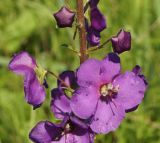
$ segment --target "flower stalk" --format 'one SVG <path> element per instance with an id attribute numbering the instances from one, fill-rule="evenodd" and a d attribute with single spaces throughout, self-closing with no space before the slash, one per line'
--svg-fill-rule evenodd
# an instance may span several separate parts
<path id="1" fill-rule="evenodd" d="M 87 51 L 88 53 L 99 50 L 100 49 L 104 48 L 104 46 L 110 42 L 111 38 L 109 38 L 109 39 L 102 44 L 102 45 L 88 49 Z"/>
<path id="2" fill-rule="evenodd" d="M 77 9 L 76 7 L 77 15 L 77 21 L 79 26 L 78 27 L 79 32 L 80 48 L 80 52 L 81 54 L 80 59 L 80 63 L 82 63 L 88 59 L 87 48 L 86 34 L 85 25 L 84 11 L 83 0 L 76 0 Z"/>

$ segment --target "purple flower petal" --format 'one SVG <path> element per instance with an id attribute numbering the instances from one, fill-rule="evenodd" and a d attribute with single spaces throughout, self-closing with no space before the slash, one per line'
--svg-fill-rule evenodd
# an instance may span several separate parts
<path id="1" fill-rule="evenodd" d="M 140 66 L 138 65 L 137 65 L 133 68 L 132 72 L 133 72 L 137 75 L 141 74 L 142 70 Z"/>
<path id="2" fill-rule="evenodd" d="M 119 75 L 119 76 L 115 78 L 114 83 L 113 81 L 114 86 L 118 86 L 119 88 L 119 90 L 117 96 L 115 100 L 119 103 L 120 103 L 124 106 L 125 110 L 128 110 L 136 106 L 141 103 L 142 99 L 144 98 L 144 94 L 146 89 L 146 86 L 144 82 L 140 77 L 136 75 L 132 72 L 126 72 L 125 74 Z"/>
<path id="3" fill-rule="evenodd" d="M 86 128 L 87 130 L 88 126 L 86 122 L 86 120 L 79 119 L 79 118 L 74 115 L 71 115 L 70 118 L 70 120 L 78 126 L 80 126 L 82 128 Z"/>
<path id="4" fill-rule="evenodd" d="M 62 72 L 59 76 L 59 78 L 65 82 L 68 86 L 69 87 L 73 88 L 73 89 L 77 86 L 76 82 L 77 78 L 76 80 L 76 76 L 74 72 L 75 71 L 66 71 Z M 65 86 L 65 85 L 58 80 L 58 84 L 57 82 L 59 88 L 63 88 L 62 89 L 67 86 Z"/>
<path id="5" fill-rule="evenodd" d="M 54 14 L 54 16 L 56 20 L 58 27 L 63 28 L 68 27 L 72 27 L 72 24 L 74 20 L 75 14 L 74 12 L 69 9 L 65 7 L 62 7 L 59 11 Z"/>
<path id="6" fill-rule="evenodd" d="M 70 102 L 68 98 L 68 97 L 65 96 L 63 92 L 64 91 L 62 91 L 57 88 L 55 89 L 53 89 L 51 93 L 52 97 L 51 105 L 51 109 L 54 114 L 56 118 L 63 119 L 66 114 L 70 114 L 71 110 L 70 106 Z"/>
<path id="7" fill-rule="evenodd" d="M 94 116 L 94 118 L 90 126 L 92 130 L 96 133 L 105 133 L 105 134 L 111 131 L 113 131 L 119 126 L 121 122 L 124 117 L 125 113 L 125 111 L 123 107 L 115 103 L 113 103 L 110 101 L 106 102 L 108 101 L 99 100 L 96 112 Z"/>
<path id="8" fill-rule="evenodd" d="M 42 121 L 38 123 L 31 131 L 29 135 L 30 138 L 33 142 L 38 143 L 49 143 L 54 139 L 55 139 L 60 136 L 62 131 L 61 127 L 59 127 L 56 125 L 48 121 Z"/>
<path id="9" fill-rule="evenodd" d="M 13 58 L 9 64 L 9 66 L 8 66 L 10 70 L 11 70 L 17 74 L 26 75 L 24 74 L 28 73 L 28 70 L 33 69 L 36 67 L 36 63 L 34 59 L 26 52 L 21 52 L 19 53 L 13 57 Z"/>
<path id="10" fill-rule="evenodd" d="M 99 97 L 98 95 L 98 91 L 96 91 L 96 89 L 90 86 L 91 87 L 85 88 L 81 88 L 77 90 L 76 91 L 71 99 L 71 105 L 70 103 L 71 108 L 75 115 L 83 119 L 87 119 L 88 118 L 92 115 L 93 115 L 96 108 L 97 102 Z"/>
<path id="11" fill-rule="evenodd" d="M 107 57 L 102 61 L 101 72 L 101 83 L 103 80 L 103 83 L 107 83 L 111 82 L 114 77 L 119 74 L 120 74 L 121 67 L 120 66 L 120 59 L 117 55 L 113 53 L 109 53 Z"/>
<path id="12" fill-rule="evenodd" d="M 139 76 L 142 80 L 143 78 L 143 80 L 145 84 L 147 89 L 148 83 L 144 75 L 140 73 L 142 72 L 142 70 L 140 66 L 138 65 L 137 65 L 133 68 L 132 72 Z"/>
<path id="13" fill-rule="evenodd" d="M 25 77 L 24 84 L 25 98 L 28 103 L 34 106 L 34 108 L 37 108 L 38 107 L 44 102 L 45 98 L 45 91 L 44 86 L 40 84 L 38 80 L 34 71 L 32 70 L 31 69 Z"/>
<path id="14" fill-rule="evenodd" d="M 120 59 L 116 54 L 112 53 L 110 53 L 103 61 L 99 61 L 95 59 L 90 59 L 83 63 L 78 70 L 77 73 L 78 84 L 83 87 L 86 87 L 92 85 L 99 88 L 102 84 L 105 84 L 111 82 L 114 77 L 120 73 Z"/>
<path id="15" fill-rule="evenodd" d="M 78 70 L 77 73 L 77 80 L 79 81 L 77 81 L 80 86 L 85 87 L 90 86 L 88 85 L 93 85 L 97 86 L 98 85 L 99 87 L 100 78 L 100 74 L 99 76 L 101 65 L 101 61 L 99 61 L 95 59 L 90 59 L 88 60 L 82 64 L 81 65 Z"/>
<path id="16" fill-rule="evenodd" d="M 93 143 L 94 141 L 94 137 L 93 133 L 91 133 L 88 129 L 78 128 L 80 127 L 75 127 L 74 132 L 73 130 L 72 134 L 77 136 L 78 138 L 79 136 L 79 142 L 76 143 Z M 74 136 L 73 136 L 70 138 L 74 138 Z M 74 141 L 73 143 L 75 143 Z"/>
<path id="17" fill-rule="evenodd" d="M 81 140 L 82 140 L 81 137 L 75 135 L 68 133 L 70 134 L 66 134 L 62 136 L 60 140 L 56 141 L 52 141 L 51 143 L 82 143 Z M 89 143 L 91 142 L 86 142 Z"/>
<path id="18" fill-rule="evenodd" d="M 59 141 L 53 141 L 50 143 L 93 143 L 94 141 L 94 139 L 89 131 L 88 133 L 88 130 L 82 129 L 78 127 L 74 127 L 76 128 L 71 132 L 64 135 L 63 135 Z"/>
<path id="19" fill-rule="evenodd" d="M 104 16 L 97 7 L 95 7 L 91 9 L 91 17 L 90 15 L 91 19 L 91 27 L 97 31 L 100 32 L 106 28 L 106 20 Z"/>
<path id="20" fill-rule="evenodd" d="M 113 101 L 112 101 L 110 105 L 112 109 L 113 114 L 112 118 L 108 121 L 108 126 L 107 124 L 108 128 L 108 131 L 106 132 L 115 131 L 117 129 L 124 118 L 125 116 L 125 112 L 124 107 L 120 104 Z"/>

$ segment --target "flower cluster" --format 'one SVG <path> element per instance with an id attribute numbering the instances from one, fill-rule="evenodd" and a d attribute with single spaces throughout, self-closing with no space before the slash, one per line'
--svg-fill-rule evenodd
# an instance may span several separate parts
<path id="1" fill-rule="evenodd" d="M 93 143 L 95 134 L 103 133 L 104 134 L 115 130 L 120 124 L 124 118 L 126 113 L 135 110 L 142 100 L 147 87 L 147 82 L 145 78 L 141 73 L 141 68 L 137 65 L 132 71 L 128 71 L 124 73 L 121 73 L 120 59 L 117 54 L 113 53 L 109 53 L 102 61 L 95 59 L 90 59 L 85 62 L 80 66 L 76 72 L 72 71 L 66 71 L 59 75 L 59 79 L 61 79 L 57 81 L 57 87 L 51 91 L 52 100 L 51 101 L 51 110 L 54 114 L 56 118 L 61 120 L 61 123 L 57 124 L 52 123 L 48 121 L 41 121 L 34 127 L 30 133 L 30 138 L 33 142 L 38 143 L 76 143 L 74 142 L 81 143 L 83 142 L 88 143 Z M 9 68 L 16 73 L 21 74 L 25 77 L 24 87 L 25 95 L 27 102 L 35 107 L 39 106 L 44 100 L 45 95 L 44 88 L 43 84 L 38 76 L 40 76 L 36 73 L 37 67 L 35 61 L 29 54 L 25 52 L 21 52 L 13 57 L 9 65 Z M 74 92 L 68 90 L 73 88 Z M 68 92 L 71 92 L 71 98 Z"/>
<path id="2" fill-rule="evenodd" d="M 50 108 L 55 117 L 61 122 L 57 123 L 53 123 L 49 121 L 41 121 L 35 125 L 29 134 L 29 138 L 36 143 L 93 143 L 96 135 L 99 134 L 106 134 L 117 129 L 125 117 L 126 113 L 136 110 L 143 99 L 148 83 L 141 71 L 141 67 L 137 65 L 134 67 L 132 71 L 127 71 L 123 73 L 121 69 L 121 62 L 118 54 L 130 50 L 131 46 L 131 34 L 121 29 L 117 35 L 110 38 L 114 52 L 108 53 L 106 57 L 101 60 L 90 58 L 84 62 L 74 71 L 65 71 L 57 76 L 52 72 L 43 68 L 36 63 L 35 59 L 26 52 L 21 52 L 14 56 L 9 64 L 9 69 L 14 72 L 23 76 L 24 78 L 24 86 L 25 98 L 28 103 L 32 105 L 35 109 L 41 106 L 45 99 L 45 90 L 48 86 L 47 79 L 47 75 L 52 75 L 57 78 L 57 87 L 51 90 L 51 99 Z M 87 3 L 90 9 L 90 27 L 86 18 L 84 24 L 86 28 L 87 41 L 90 46 L 96 46 L 100 44 L 100 32 L 106 28 L 106 23 L 105 18 L 98 8 L 99 0 L 91 0 Z M 75 12 L 63 6 L 58 12 L 54 14 L 57 24 L 60 28 L 71 27 L 73 23 L 75 15 Z"/>

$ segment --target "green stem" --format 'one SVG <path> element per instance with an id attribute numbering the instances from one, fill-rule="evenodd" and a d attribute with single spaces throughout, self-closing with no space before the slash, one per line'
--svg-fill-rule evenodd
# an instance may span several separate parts
<path id="1" fill-rule="evenodd" d="M 76 50 L 68 46 L 68 49 L 77 54 L 78 54 L 79 57 L 81 55 L 80 52 L 79 52 Z"/>
<path id="2" fill-rule="evenodd" d="M 111 38 L 109 39 L 102 44 L 102 45 L 88 49 L 87 52 L 88 53 L 99 50 L 100 49 L 104 48 L 104 46 L 110 42 Z"/>

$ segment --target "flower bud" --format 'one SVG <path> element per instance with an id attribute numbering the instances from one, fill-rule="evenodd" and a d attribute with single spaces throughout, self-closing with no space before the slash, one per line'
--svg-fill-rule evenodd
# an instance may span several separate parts
<path id="1" fill-rule="evenodd" d="M 104 16 L 97 7 L 94 8 L 93 9 L 92 7 L 90 16 L 91 20 L 91 25 L 93 29 L 99 32 L 100 32 L 106 28 L 107 27 L 106 24 L 106 20 Z"/>
<path id="2" fill-rule="evenodd" d="M 111 38 L 111 40 L 114 52 L 118 53 L 119 54 L 123 52 L 128 51 L 131 49 L 131 36 L 130 32 L 127 32 L 122 29 L 121 29 L 117 35 L 117 36 Z"/>
<path id="3" fill-rule="evenodd" d="M 87 33 L 87 41 L 89 42 L 90 46 L 98 46 L 100 43 L 100 32 L 96 31 L 91 27 L 89 27 L 89 29 Z"/>
<path id="4" fill-rule="evenodd" d="M 55 17 L 57 24 L 59 28 L 72 27 L 72 24 L 74 20 L 75 14 L 74 12 L 69 9 L 65 7 L 62 7 L 59 11 L 53 14 L 54 18 Z"/>

